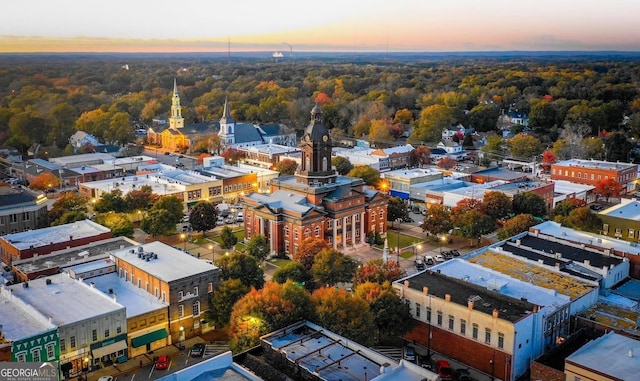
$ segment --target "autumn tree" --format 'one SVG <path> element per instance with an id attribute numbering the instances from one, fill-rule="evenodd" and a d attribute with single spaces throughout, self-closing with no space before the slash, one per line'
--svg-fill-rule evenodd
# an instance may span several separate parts
<path id="1" fill-rule="evenodd" d="M 189 217 L 189 221 L 193 230 L 202 232 L 204 237 L 206 231 L 212 229 L 216 226 L 217 216 L 217 212 L 214 206 L 210 202 L 202 201 L 196 204 L 191 210 Z"/>
<path id="2" fill-rule="evenodd" d="M 245 285 L 259 289 L 263 287 L 264 283 L 264 272 L 260 267 L 258 262 L 252 257 L 246 254 L 238 253 L 233 253 L 233 254 L 223 256 L 216 260 L 216 265 L 221 269 L 221 278 L 225 280 L 232 279 L 238 279 Z"/>
<path id="3" fill-rule="evenodd" d="M 556 163 L 557 159 L 556 156 L 553 152 L 553 151 L 546 149 L 543 153 L 541 162 L 543 170 L 545 173 L 549 173 L 552 165 Z"/>
<path id="4" fill-rule="evenodd" d="M 248 286 L 243 284 L 241 280 L 232 278 L 222 281 L 220 284 L 211 295 L 210 300 L 210 304 L 211 308 L 207 311 L 207 317 L 213 321 L 215 325 L 220 327 L 225 326 L 229 323 L 230 316 L 235 303 L 247 294 L 252 289 Z"/>
<path id="5" fill-rule="evenodd" d="M 569 198 L 556 204 L 555 208 L 553 209 L 553 213 L 554 217 L 564 217 L 568 216 L 571 211 L 573 210 L 587 205 L 585 201 L 580 199 L 573 198 Z"/>
<path id="6" fill-rule="evenodd" d="M 260 336 L 288 326 L 302 320 L 313 320 L 314 312 L 314 307 L 308 294 L 304 289 L 289 281 L 284 284 L 279 284 L 275 282 L 269 282 L 260 290 L 253 289 L 234 305 L 230 318 L 232 338 L 230 345 L 234 352 L 239 352 L 245 349 L 258 345 Z"/>
<path id="7" fill-rule="evenodd" d="M 439 167 L 445 169 L 451 169 L 457 164 L 456 160 L 449 157 L 445 157 L 441 159 L 435 164 Z"/>
<path id="8" fill-rule="evenodd" d="M 260 263 L 266 259 L 268 255 L 270 250 L 266 237 L 263 235 L 253 235 L 250 239 L 246 246 L 246 252 Z"/>
<path id="9" fill-rule="evenodd" d="M 528 160 L 534 157 L 540 153 L 540 141 L 533 136 L 524 133 L 520 133 L 512 138 L 508 142 L 508 146 L 512 156 L 523 159 Z"/>
<path id="10" fill-rule="evenodd" d="M 390 124 L 388 120 L 373 119 L 371 123 L 369 131 L 369 141 L 378 142 L 387 142 L 393 140 L 392 136 Z"/>
<path id="11" fill-rule="evenodd" d="M 146 185 L 138 189 L 133 189 L 127 193 L 128 194 L 124 197 L 126 206 L 126 210 L 131 211 L 145 211 L 149 209 L 157 200 L 158 196 L 152 193 L 152 188 Z"/>
<path id="12" fill-rule="evenodd" d="M 293 259 L 304 266 L 306 270 L 310 271 L 312 267 L 315 260 L 316 255 L 322 251 L 329 248 L 329 246 L 324 239 L 313 237 L 308 237 L 303 240 L 300 244 L 297 249 L 293 254 Z"/>
<path id="13" fill-rule="evenodd" d="M 421 145 L 412 150 L 410 158 L 412 166 L 416 166 L 421 167 L 426 164 L 430 164 L 430 157 L 431 151 L 425 146 Z"/>
<path id="14" fill-rule="evenodd" d="M 425 218 L 421 226 L 422 230 L 434 235 L 438 235 L 449 232 L 453 227 L 450 211 L 442 205 L 438 204 L 434 204 L 429 206 L 426 210 Z"/>
<path id="15" fill-rule="evenodd" d="M 478 209 L 473 209 L 460 214 L 456 214 L 453 218 L 453 224 L 458 234 L 465 238 L 472 240 L 470 241 L 478 240 L 483 234 L 487 234 L 494 231 L 496 222 L 493 218 L 482 213 Z"/>
<path id="16" fill-rule="evenodd" d="M 225 162 L 230 164 L 237 163 L 243 158 L 244 158 L 244 154 L 240 151 L 236 149 L 232 148 L 229 148 L 219 154 L 225 159 Z"/>
<path id="17" fill-rule="evenodd" d="M 567 217 L 561 222 L 569 227 L 580 230 L 589 232 L 596 233 L 602 230 L 603 225 L 603 221 L 597 214 L 592 212 L 589 207 L 585 206 L 583 207 L 577 208 L 571 211 Z"/>
<path id="18" fill-rule="evenodd" d="M 369 261 L 364 265 L 358 267 L 355 277 L 355 283 L 360 284 L 360 283 L 371 282 L 377 283 L 392 282 L 400 278 L 404 275 L 404 271 L 396 261 L 389 261 L 385 262 L 381 259 L 375 259 Z"/>
<path id="19" fill-rule="evenodd" d="M 297 169 L 299 164 L 295 161 L 291 159 L 282 159 L 277 163 L 275 164 L 274 169 L 275 171 L 279 172 L 280 176 L 293 175 Z"/>
<path id="20" fill-rule="evenodd" d="M 285 283 L 288 279 L 299 284 L 307 284 L 312 278 L 310 273 L 302 264 L 298 262 L 292 261 L 279 268 L 273 273 L 272 280 L 279 283 Z"/>
<path id="21" fill-rule="evenodd" d="M 371 332 L 375 329 L 374 318 L 366 301 L 349 293 L 343 289 L 337 289 L 333 287 L 323 287 L 313 292 L 311 299 L 315 310 L 316 320 L 318 324 L 328 330 L 364 345 L 369 345 L 373 343 Z"/>
<path id="22" fill-rule="evenodd" d="M 52 225 L 58 225 L 66 223 L 62 221 L 68 221 L 69 217 L 62 217 L 66 214 L 73 213 L 72 215 L 82 217 L 76 220 L 81 220 L 86 219 L 86 214 L 88 210 L 87 205 L 87 200 L 78 193 L 72 192 L 67 192 L 57 199 L 47 214 L 48 219 Z"/>
<path id="23" fill-rule="evenodd" d="M 344 176 L 348 173 L 354 168 L 349 159 L 341 156 L 337 156 L 333 158 L 332 159 L 332 166 L 334 166 L 339 174 Z"/>
<path id="24" fill-rule="evenodd" d="M 380 179 L 380 172 L 372 167 L 366 166 L 359 166 L 352 169 L 347 175 L 348 177 L 359 178 L 363 179 L 365 183 L 370 186 L 375 186 L 379 183 Z"/>
<path id="25" fill-rule="evenodd" d="M 459 215 L 467 212 L 473 210 L 482 210 L 482 201 L 478 199 L 474 198 L 464 198 L 456 203 L 456 206 L 451 209 L 451 213 L 452 219 Z"/>
<path id="26" fill-rule="evenodd" d="M 546 203 L 544 199 L 536 194 L 531 192 L 523 192 L 515 195 L 513 199 L 513 212 L 516 214 L 530 214 L 536 217 L 542 217 L 546 216 L 548 211 Z"/>
<path id="27" fill-rule="evenodd" d="M 387 221 L 391 221 L 393 225 L 397 218 L 403 220 L 409 217 L 409 212 L 406 204 L 401 198 L 397 197 L 392 197 L 388 199 L 387 208 Z"/>
<path id="28" fill-rule="evenodd" d="M 598 196 L 604 198 L 609 202 L 609 198 L 619 198 L 624 192 L 624 186 L 618 182 L 615 178 L 611 177 L 606 179 L 600 180 L 596 182 L 594 192 Z"/>
<path id="29" fill-rule="evenodd" d="M 497 220 L 507 217 L 512 213 L 512 202 L 511 198 L 502 192 L 496 191 L 490 191 L 485 193 L 482 201 L 482 205 L 481 209 L 484 214 L 488 215 Z"/>
<path id="30" fill-rule="evenodd" d="M 311 268 L 311 272 L 315 280 L 320 284 L 334 285 L 339 282 L 348 282 L 353 279 L 357 265 L 353 259 L 333 249 L 326 249 L 315 255 L 315 260 Z"/>
<path id="31" fill-rule="evenodd" d="M 533 216 L 529 214 L 520 214 L 513 217 L 506 221 L 502 229 L 498 230 L 498 238 L 503 240 L 528 230 L 532 226 L 536 225 L 537 223 Z"/>
<path id="32" fill-rule="evenodd" d="M 56 188 L 60 186 L 60 179 L 56 176 L 52 174 L 47 172 L 43 172 L 38 175 L 31 180 L 29 186 L 31 189 L 43 191 Z"/>
<path id="33" fill-rule="evenodd" d="M 408 140 L 410 143 L 431 142 L 436 142 L 440 140 L 443 129 L 451 126 L 456 121 L 455 116 L 455 108 L 440 104 L 435 104 L 426 107 L 422 110 L 416 126 Z"/>
<path id="34" fill-rule="evenodd" d="M 588 159 L 601 160 L 603 157 L 603 144 L 601 139 L 596 137 L 587 137 L 582 140 L 581 144 L 581 148 L 584 153 L 584 159 Z"/>
<path id="35" fill-rule="evenodd" d="M 394 118 L 394 122 L 397 123 L 408 124 L 412 122 L 413 120 L 413 113 L 409 110 L 405 108 L 406 109 L 401 109 L 396 111 Z"/>

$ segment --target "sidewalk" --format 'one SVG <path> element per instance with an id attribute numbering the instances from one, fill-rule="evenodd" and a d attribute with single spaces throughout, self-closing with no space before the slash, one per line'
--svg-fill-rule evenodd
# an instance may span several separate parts
<path id="1" fill-rule="evenodd" d="M 440 360 L 444 360 L 448 361 L 452 369 L 467 369 L 473 378 L 478 381 L 491 381 L 493 377 L 476 369 L 470 367 L 465 364 L 436 352 L 432 348 L 431 353 L 431 363 L 434 365 L 436 361 Z M 411 346 L 415 348 L 416 352 L 420 357 L 420 358 L 425 357 L 429 350 L 419 344 L 415 343 L 407 342 L 407 346 Z M 494 378 L 493 380 L 498 380 Z"/>
<path id="2" fill-rule="evenodd" d="M 195 343 L 205 343 L 205 340 L 200 337 L 195 337 L 182 342 L 185 346 L 183 350 L 178 349 L 178 344 L 170 345 L 148 353 L 132 358 L 125 362 L 104 367 L 89 373 L 86 381 L 96 381 L 103 376 L 111 376 L 115 378 L 122 375 L 137 371 L 139 369 L 153 364 L 153 358 L 163 355 L 167 355 L 171 358 L 174 359 L 183 355 L 187 355 Z"/>

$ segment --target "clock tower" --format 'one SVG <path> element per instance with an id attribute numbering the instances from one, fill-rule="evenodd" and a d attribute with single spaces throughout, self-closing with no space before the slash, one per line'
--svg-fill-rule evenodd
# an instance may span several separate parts
<path id="1" fill-rule="evenodd" d="M 331 183 L 335 183 L 337 175 L 332 168 L 331 160 L 332 142 L 329 131 L 322 121 L 322 112 L 317 103 L 311 112 L 311 122 L 305 130 L 302 140 L 299 146 L 302 152 L 302 161 L 298 173 L 296 174 L 298 182 L 313 186 L 318 186 Z"/>

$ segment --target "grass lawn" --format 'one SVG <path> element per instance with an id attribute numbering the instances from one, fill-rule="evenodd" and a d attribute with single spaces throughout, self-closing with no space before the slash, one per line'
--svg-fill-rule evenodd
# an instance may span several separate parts
<path id="1" fill-rule="evenodd" d="M 291 260 L 287 259 L 280 258 L 277 258 L 269 260 L 269 264 L 270 263 L 280 268 L 285 266 L 290 263 L 291 263 Z"/>
<path id="2" fill-rule="evenodd" d="M 407 248 L 414 244 L 424 242 L 424 240 L 420 238 L 413 237 L 408 235 L 400 234 L 400 248 Z M 394 231 L 388 231 L 387 234 L 388 245 L 391 252 L 391 248 L 396 248 L 398 245 L 398 232 Z M 373 246 L 382 249 L 384 244 L 380 245 L 375 245 Z"/>
<path id="3" fill-rule="evenodd" d="M 236 250 L 244 250 L 246 246 L 241 242 L 244 240 L 244 231 L 242 230 L 238 230 L 240 231 L 236 231 L 232 234 L 237 238 Z M 222 245 L 222 240 L 220 235 L 219 235 L 209 238 L 214 241 L 220 245 Z"/>

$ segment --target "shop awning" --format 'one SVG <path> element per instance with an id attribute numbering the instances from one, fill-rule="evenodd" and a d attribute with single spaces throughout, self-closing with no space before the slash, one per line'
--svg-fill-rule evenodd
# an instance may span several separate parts
<path id="1" fill-rule="evenodd" d="M 390 194 L 392 197 L 398 197 L 405 200 L 409 199 L 409 193 L 393 190 L 392 191 L 391 189 Z"/>
<path id="2" fill-rule="evenodd" d="M 151 332 L 146 334 L 132 339 L 132 347 L 136 348 L 156 341 L 168 337 L 167 330 L 163 328 L 159 330 Z"/>
<path id="3" fill-rule="evenodd" d="M 123 340 L 99 348 L 93 349 L 92 352 L 94 358 L 100 358 L 107 355 L 118 352 L 118 351 L 123 350 L 127 348 L 127 341 Z"/>

